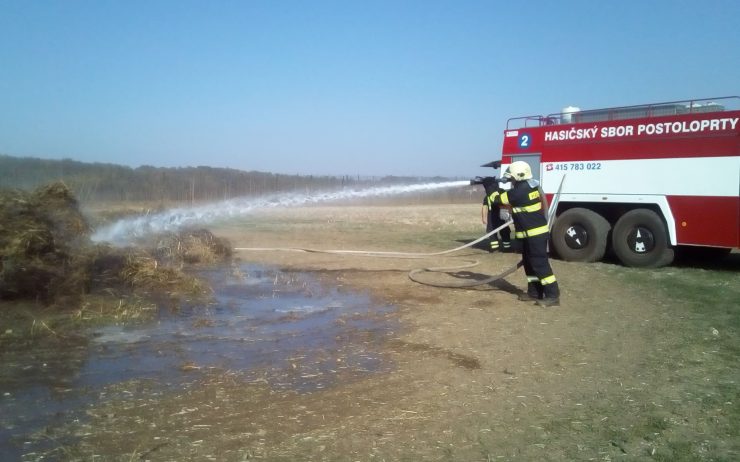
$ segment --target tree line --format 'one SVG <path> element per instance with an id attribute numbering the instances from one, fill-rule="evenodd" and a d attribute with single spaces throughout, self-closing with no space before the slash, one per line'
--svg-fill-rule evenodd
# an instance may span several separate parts
<path id="1" fill-rule="evenodd" d="M 306 193 L 347 188 L 440 181 L 449 181 L 449 178 L 398 177 L 394 176 L 378 177 L 291 175 L 202 166 L 176 168 L 145 166 L 134 168 L 110 163 L 87 163 L 68 159 L 56 160 L 0 155 L 0 187 L 29 190 L 54 181 L 63 181 L 81 202 L 196 202 L 225 200 L 237 197 L 256 196 L 283 192 L 298 191 Z M 426 199 L 451 202 L 468 201 L 473 193 L 456 189 L 442 190 L 430 195 Z"/>

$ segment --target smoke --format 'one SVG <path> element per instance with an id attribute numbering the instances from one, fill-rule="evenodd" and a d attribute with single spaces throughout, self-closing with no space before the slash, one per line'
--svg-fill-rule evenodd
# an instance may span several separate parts
<path id="1" fill-rule="evenodd" d="M 93 241 L 107 241 L 115 245 L 127 245 L 137 238 L 152 234 L 177 231 L 182 228 L 202 225 L 220 220 L 246 215 L 256 210 L 279 207 L 294 207 L 310 204 L 373 197 L 388 196 L 414 192 L 421 192 L 453 187 L 468 186 L 470 181 L 458 181 L 377 187 L 308 194 L 294 192 L 271 195 L 255 198 L 238 198 L 190 208 L 177 208 L 151 215 L 123 219 L 97 230 L 92 236 Z"/>

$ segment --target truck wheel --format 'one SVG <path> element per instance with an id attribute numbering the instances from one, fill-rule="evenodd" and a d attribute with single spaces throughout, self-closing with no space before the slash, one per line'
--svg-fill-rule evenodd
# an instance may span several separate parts
<path id="1" fill-rule="evenodd" d="M 615 253 L 621 262 L 627 266 L 636 267 L 656 267 L 668 265 L 673 261 L 674 255 L 673 249 L 669 248 L 667 231 L 660 217 L 653 211 L 646 209 L 635 209 L 626 213 L 619 219 L 614 227 L 612 235 L 612 245 Z"/>
<path id="2" fill-rule="evenodd" d="M 554 249 L 558 256 L 566 261 L 593 262 L 601 260 L 605 253 L 608 240 L 608 235 L 611 227 L 607 220 L 600 215 L 590 210 L 583 208 L 572 208 L 558 216 L 552 229 L 551 238 Z"/>

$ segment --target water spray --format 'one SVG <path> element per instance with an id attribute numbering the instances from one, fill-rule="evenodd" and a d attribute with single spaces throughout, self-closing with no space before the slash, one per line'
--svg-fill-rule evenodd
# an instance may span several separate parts
<path id="1" fill-rule="evenodd" d="M 107 241 L 116 245 L 124 245 L 146 235 L 177 231 L 182 228 L 206 224 L 219 220 L 243 216 L 258 210 L 280 207 L 292 207 L 320 203 L 364 198 L 390 196 L 416 192 L 424 192 L 441 189 L 468 186 L 470 181 L 458 181 L 440 182 L 406 185 L 382 186 L 366 188 L 304 194 L 295 192 L 275 194 L 254 198 L 241 197 L 194 207 L 175 208 L 156 214 L 122 219 L 98 230 L 92 236 L 92 241 Z"/>
<path id="2" fill-rule="evenodd" d="M 418 192 L 476 184 L 476 180 L 470 180 L 378 187 L 309 194 L 286 193 L 255 198 L 239 198 L 191 208 L 179 208 L 152 215 L 121 220 L 99 230 L 93 234 L 92 239 L 98 241 L 108 241 L 115 244 L 122 245 L 139 237 L 151 234 L 175 231 L 183 227 L 212 222 L 217 220 L 245 215 L 257 210 L 278 207 L 290 207 L 325 202 L 362 198 L 388 196 L 412 192 Z M 362 255 L 370 257 L 419 258 L 449 254 L 471 247 L 496 233 L 504 227 L 511 225 L 513 221 L 508 221 L 501 226 L 472 242 L 455 248 L 439 252 L 425 253 L 388 252 L 354 250 L 322 250 L 302 248 L 235 248 L 244 251 L 293 251 L 353 255 Z M 467 268 L 477 265 L 477 260 L 460 266 L 423 268 L 412 270 L 409 274 L 410 279 L 423 284 L 439 287 L 456 288 L 472 287 L 492 283 L 516 271 L 524 263 L 520 261 L 498 274 L 480 280 L 451 283 L 433 283 L 419 279 L 419 275 L 426 272 L 443 272 Z M 562 191 L 565 175 L 561 181 L 548 213 L 548 227 L 552 227 L 558 202 Z"/>

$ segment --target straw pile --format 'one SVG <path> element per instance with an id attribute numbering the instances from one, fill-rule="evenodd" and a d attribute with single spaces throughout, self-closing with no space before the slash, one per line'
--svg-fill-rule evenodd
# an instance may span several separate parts
<path id="1" fill-rule="evenodd" d="M 206 290 L 203 285 L 182 271 L 184 264 L 214 264 L 229 257 L 231 247 L 227 241 L 218 238 L 206 230 L 196 230 L 156 237 L 150 248 L 114 248 L 105 244 L 93 244 L 90 239 L 91 229 L 80 210 L 78 203 L 64 183 L 58 182 L 40 188 L 33 192 L 0 189 L 0 299 L 31 299 L 47 304 L 75 306 L 85 294 L 95 291 L 125 290 L 151 293 L 161 291 L 173 295 L 180 291 L 188 293 Z"/>
<path id="2" fill-rule="evenodd" d="M 28 298 L 49 302 L 63 295 L 73 296 L 84 293 L 88 288 L 89 274 L 88 253 L 93 249 L 89 239 L 90 229 L 80 211 L 77 202 L 64 183 L 55 183 L 40 188 L 31 193 L 15 190 L 0 190 L 0 298 Z"/>
<path id="3" fill-rule="evenodd" d="M 229 242 L 214 235 L 207 229 L 194 229 L 192 230 L 185 230 L 179 233 L 169 233 L 158 236 L 155 248 L 155 256 L 162 261 L 173 262 L 183 262 L 189 264 L 212 264 L 232 256 L 232 248 Z"/>

